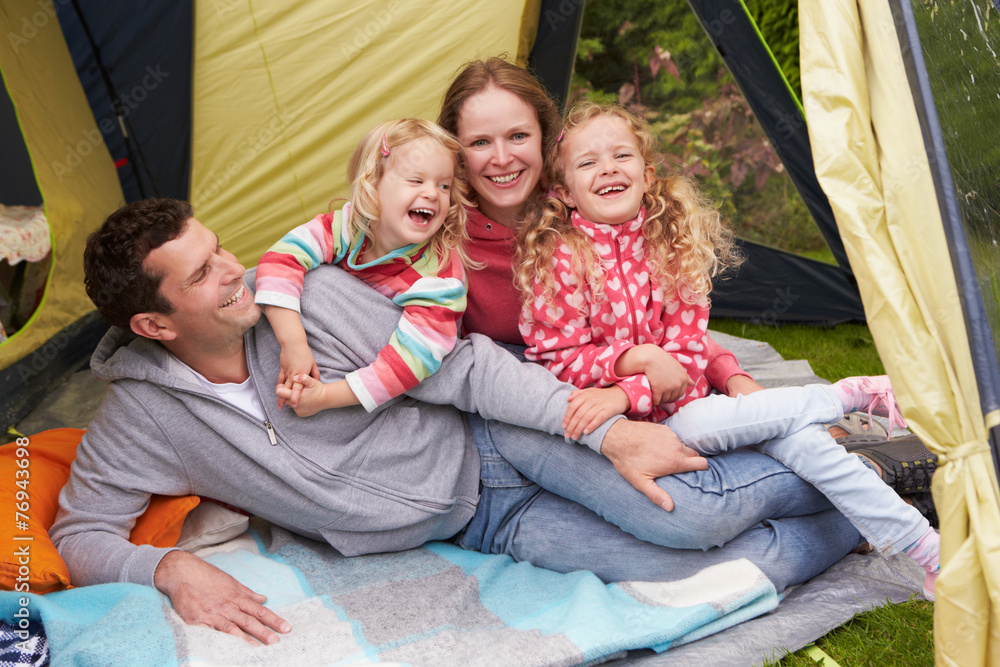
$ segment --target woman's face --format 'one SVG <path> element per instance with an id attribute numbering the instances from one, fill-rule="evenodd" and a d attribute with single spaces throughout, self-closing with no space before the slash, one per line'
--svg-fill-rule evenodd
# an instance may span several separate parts
<path id="1" fill-rule="evenodd" d="M 543 172 L 542 133 L 536 113 L 532 107 L 515 94 L 504 89 L 491 87 L 469 98 L 463 103 L 458 116 L 458 138 L 463 148 L 463 155 L 471 187 L 475 192 L 480 211 L 495 222 L 511 228 L 516 227 L 523 217 L 525 203 L 536 187 Z"/>

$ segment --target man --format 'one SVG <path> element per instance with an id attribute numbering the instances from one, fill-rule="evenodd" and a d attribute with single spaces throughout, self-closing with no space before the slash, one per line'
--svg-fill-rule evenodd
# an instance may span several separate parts
<path id="1" fill-rule="evenodd" d="M 94 373 L 112 384 L 80 447 L 51 534 L 77 586 L 116 580 L 151 584 L 167 595 L 183 620 L 271 644 L 291 626 L 262 605 L 265 599 L 215 567 L 186 552 L 129 544 L 130 529 L 152 495 L 209 495 L 311 538 L 326 541 L 347 556 L 412 548 L 432 539 L 452 539 L 465 548 L 508 555 L 559 571 L 590 569 L 606 580 L 674 580 L 717 562 L 747 556 L 781 589 L 819 573 L 857 545 L 860 535 L 816 490 L 766 456 L 746 449 L 705 460 L 681 444 L 665 426 L 611 419 L 577 444 L 560 438 L 567 398 L 572 389 L 539 366 L 521 363 L 480 335 L 460 342 L 435 374 L 405 395 L 368 414 L 362 406 L 325 411 L 306 419 L 279 408 L 271 392 L 278 375 L 280 348 L 244 281 L 244 268 L 193 215 L 188 203 L 162 199 L 137 202 L 118 209 L 88 241 L 84 260 L 88 293 L 112 327 L 92 357 Z M 338 378 L 372 360 L 398 323 L 399 309 L 368 286 L 333 268 L 310 272 L 302 298 L 302 320 L 325 382 Z M 615 506 L 595 510 L 635 512 L 650 526 L 648 539 L 686 548 L 670 549 L 627 534 L 591 510 L 526 481 L 497 451 L 501 449 L 552 458 L 567 470 L 566 485 L 601 486 Z M 355 325 L 364 317 L 364 335 Z"/>

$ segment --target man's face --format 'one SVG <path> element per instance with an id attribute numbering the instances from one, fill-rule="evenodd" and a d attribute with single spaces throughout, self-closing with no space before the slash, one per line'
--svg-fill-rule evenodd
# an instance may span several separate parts
<path id="1" fill-rule="evenodd" d="M 171 314 L 162 316 L 174 339 L 187 344 L 203 340 L 205 345 L 213 347 L 241 340 L 243 334 L 259 320 L 262 311 L 242 282 L 245 269 L 232 254 L 222 249 L 217 236 L 194 218 L 189 218 L 179 236 L 150 252 L 144 262 L 144 268 L 149 273 L 163 276 L 159 290 L 176 310 Z"/>

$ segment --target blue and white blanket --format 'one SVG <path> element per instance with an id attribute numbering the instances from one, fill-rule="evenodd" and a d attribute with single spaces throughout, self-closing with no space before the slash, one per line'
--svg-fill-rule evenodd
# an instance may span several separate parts
<path id="1" fill-rule="evenodd" d="M 150 587 L 112 583 L 27 598 L 32 617 L 43 622 L 54 664 L 179 665 L 314 665 L 392 663 L 415 665 L 570 665 L 598 662 L 619 656 L 629 649 L 648 647 L 661 651 L 708 635 L 776 608 L 779 599 L 770 581 L 751 562 L 740 560 L 711 567 L 689 579 L 669 584 L 634 582 L 605 585 L 590 573 L 558 574 L 500 556 L 487 556 L 440 542 L 400 553 L 344 558 L 329 546 L 256 521 L 248 534 L 196 553 L 268 597 L 268 605 L 291 623 L 294 630 L 274 646 L 252 646 L 241 639 L 183 623 L 163 596 Z M 24 594 L 0 593 L 0 615 L 12 621 Z"/>

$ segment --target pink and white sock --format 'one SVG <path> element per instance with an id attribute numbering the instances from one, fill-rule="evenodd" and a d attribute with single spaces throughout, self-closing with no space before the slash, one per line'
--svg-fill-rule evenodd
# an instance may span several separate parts
<path id="1" fill-rule="evenodd" d="M 939 556 L 940 536 L 933 528 L 928 528 L 924 535 L 902 551 L 923 567 L 926 573 L 925 582 L 923 592 L 927 600 L 934 601 L 936 597 L 936 581 L 940 568 Z"/>
<path id="2" fill-rule="evenodd" d="M 889 418 L 889 428 L 890 434 L 895 426 L 906 427 L 905 421 L 899 413 L 898 406 L 888 376 L 858 376 L 845 378 L 833 384 L 832 388 L 842 404 L 845 414 L 860 410 L 865 410 L 869 413 Z"/>
<path id="3" fill-rule="evenodd" d="M 940 535 L 932 528 L 928 528 L 926 532 L 915 542 L 903 550 L 906 555 L 911 558 L 919 564 L 928 572 L 936 572 L 939 568 L 939 557 Z"/>

